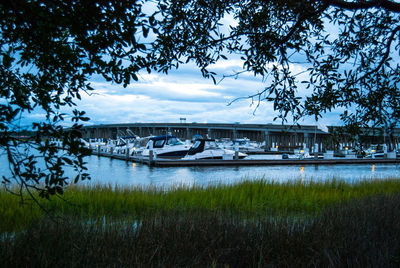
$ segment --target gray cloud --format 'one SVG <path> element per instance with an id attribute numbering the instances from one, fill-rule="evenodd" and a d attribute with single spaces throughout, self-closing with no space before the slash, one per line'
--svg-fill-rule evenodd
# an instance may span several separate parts
<path id="1" fill-rule="evenodd" d="M 179 122 L 179 117 L 186 117 L 188 122 L 229 122 L 252 123 L 273 123 L 273 119 L 277 115 L 273 110 L 271 103 L 262 103 L 255 112 L 255 104 L 251 105 L 251 100 L 246 99 L 235 102 L 231 106 L 226 105 L 236 98 L 249 96 L 264 89 L 266 85 L 260 78 L 256 78 L 250 73 L 242 74 L 236 78 L 232 77 L 226 78 L 215 86 L 211 79 L 204 79 L 196 67 L 192 64 L 188 64 L 177 70 L 173 70 L 167 75 L 156 73 L 139 73 L 139 81 L 131 84 L 127 88 L 106 82 L 102 78 L 94 77 L 92 81 L 92 86 L 95 90 L 91 96 L 83 95 L 81 101 L 77 102 L 79 110 L 84 110 L 91 119 L 90 124 L 111 123 L 146 122 Z M 241 62 L 237 60 L 223 61 L 209 68 L 215 70 L 221 79 L 223 74 L 231 74 L 236 70 L 241 70 Z M 323 126 L 338 123 L 338 112 L 327 114 L 319 124 Z M 301 123 L 308 124 L 316 124 L 312 118 L 307 118 Z M 35 119 L 38 114 L 32 113 L 29 118 L 29 122 Z M 64 108 L 64 112 L 71 113 L 71 108 Z M 294 66 L 301 71 L 302 65 Z"/>

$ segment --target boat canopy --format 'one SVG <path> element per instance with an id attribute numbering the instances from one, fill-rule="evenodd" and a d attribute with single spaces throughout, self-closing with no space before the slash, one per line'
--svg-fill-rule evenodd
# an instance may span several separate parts
<path id="1" fill-rule="evenodd" d="M 215 142 L 215 139 L 196 139 L 194 143 L 190 149 L 189 148 L 188 155 L 193 155 L 200 152 L 203 152 L 205 148 L 205 144 L 207 141 L 211 142 Z"/>
<path id="2" fill-rule="evenodd" d="M 170 135 L 163 135 L 159 136 L 151 137 L 149 140 L 153 141 L 153 147 L 156 148 L 162 148 L 165 144 L 168 145 L 174 146 L 175 145 L 183 145 L 183 142 L 179 140 L 176 136 Z"/>

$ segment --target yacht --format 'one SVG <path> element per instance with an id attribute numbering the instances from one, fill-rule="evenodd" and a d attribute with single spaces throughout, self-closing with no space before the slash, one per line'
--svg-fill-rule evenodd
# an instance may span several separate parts
<path id="1" fill-rule="evenodd" d="M 155 136 L 151 135 L 149 136 L 143 137 L 136 139 L 133 145 L 133 147 L 131 151 L 131 156 L 140 155 L 142 155 L 142 152 L 145 150 L 150 139 L 151 138 Z"/>
<path id="2" fill-rule="evenodd" d="M 253 153 L 262 152 L 263 150 L 257 142 L 252 141 L 246 137 L 242 138 L 240 138 L 233 141 L 222 139 L 221 140 L 221 146 L 226 149 L 233 150 L 235 149 L 235 146 L 237 146 L 239 151 L 245 153 Z"/>
<path id="3" fill-rule="evenodd" d="M 129 152 L 131 152 L 134 146 L 135 142 L 135 140 L 139 138 L 140 137 L 134 136 L 130 136 L 128 137 L 118 137 L 117 140 L 113 141 L 113 153 L 118 154 L 123 154 L 123 155 L 127 154 L 127 150 L 129 150 Z"/>
<path id="4" fill-rule="evenodd" d="M 156 157 L 167 158 L 181 158 L 185 156 L 188 152 L 190 148 L 190 145 L 185 144 L 180 140 L 176 137 L 172 135 L 164 135 L 160 136 L 150 137 L 145 149 L 142 152 L 142 156 L 148 157 L 152 146 L 153 153 Z"/>
<path id="5" fill-rule="evenodd" d="M 310 154 L 308 149 L 300 149 L 302 150 L 297 149 L 295 151 L 294 149 L 294 154 L 282 154 L 282 159 L 298 159 L 302 160 L 309 159 L 315 159 L 315 156 Z M 319 159 L 323 159 L 323 157 L 322 156 L 318 156 Z"/>
<path id="6" fill-rule="evenodd" d="M 185 160 L 210 159 L 222 159 L 226 156 L 231 156 L 231 160 L 235 153 L 234 151 L 218 147 L 217 142 L 213 139 L 197 139 L 192 146 L 185 157 L 182 159 Z M 238 152 L 239 159 L 242 159 L 248 155 L 244 153 Z"/>

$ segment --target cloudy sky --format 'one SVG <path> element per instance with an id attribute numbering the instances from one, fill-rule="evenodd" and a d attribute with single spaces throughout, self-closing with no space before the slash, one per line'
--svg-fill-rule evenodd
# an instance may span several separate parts
<path id="1" fill-rule="evenodd" d="M 78 109 L 86 112 L 90 120 L 86 125 L 141 122 L 145 123 L 160 122 L 180 122 L 180 118 L 186 118 L 187 123 L 195 122 L 200 123 L 233 123 L 238 122 L 242 124 L 258 123 L 263 124 L 271 123 L 282 124 L 279 120 L 273 121 L 277 114 L 273 109 L 272 103 L 263 102 L 255 111 L 256 104 L 245 98 L 228 105 L 234 99 L 251 95 L 263 90 L 267 84 L 259 78 L 255 78 L 251 73 L 243 73 L 238 78 L 233 77 L 225 78 L 215 86 L 212 80 L 203 78 L 199 69 L 193 65 L 180 65 L 179 70 L 173 70 L 167 75 L 155 72 L 150 74 L 144 73 L 139 75 L 139 81 L 132 83 L 125 88 L 121 85 L 110 83 L 100 78 L 92 77 L 91 85 L 95 90 L 90 96 L 82 93 L 82 101 L 76 101 Z M 242 70 L 242 61 L 234 59 L 221 61 L 208 70 L 217 72 L 220 79 L 225 75 L 230 75 Z M 321 129 L 326 130 L 326 125 L 340 125 L 339 111 L 335 111 L 316 122 L 313 118 L 305 118 L 300 124 L 318 125 Z M 25 125 L 44 118 L 44 114 L 37 110 L 30 114 L 25 114 L 24 121 Z M 295 74 L 303 71 L 305 67 L 298 65 L 291 68 Z M 300 95 L 304 95 L 305 90 L 300 89 Z M 68 118 L 63 124 L 70 125 Z M 72 109 L 62 111 L 70 114 Z"/>
<path id="2" fill-rule="evenodd" d="M 234 99 L 255 94 L 266 87 L 266 83 L 260 78 L 256 78 L 250 73 L 244 73 L 237 77 L 226 78 L 216 85 L 209 79 L 202 78 L 199 68 L 190 63 L 185 65 L 180 65 L 180 69 L 170 71 L 168 75 L 160 73 L 143 73 L 139 75 L 139 81 L 132 83 L 127 87 L 110 83 L 101 78 L 92 77 L 91 85 L 95 90 L 90 96 L 82 94 L 82 101 L 77 101 L 78 109 L 85 111 L 91 120 L 86 124 L 134 123 L 139 122 L 149 123 L 154 122 L 180 122 L 180 118 L 186 118 L 186 122 L 211 123 L 258 123 L 262 124 L 273 123 L 280 124 L 282 121 L 272 121 L 278 115 L 273 110 L 273 104 L 262 102 L 256 110 L 256 104 L 249 99 L 243 99 L 228 105 Z M 225 75 L 231 75 L 242 70 L 243 64 L 241 60 L 233 58 L 228 60 L 222 60 L 207 70 L 218 73 L 220 79 Z M 317 124 L 321 129 L 326 129 L 326 125 L 340 125 L 339 112 L 333 112 L 317 122 L 312 118 L 305 118 L 302 124 Z M 45 114 L 35 111 L 34 113 L 25 115 L 25 121 L 30 122 L 42 119 Z M 235 25 L 234 18 L 227 16 L 220 22 L 224 25 Z M 294 73 L 299 73 L 305 70 L 304 66 L 294 65 L 290 67 Z M 300 90 L 300 95 L 304 95 L 304 90 Z"/>
<path id="3" fill-rule="evenodd" d="M 209 79 L 203 78 L 198 68 L 191 65 L 185 65 L 176 70 L 172 71 L 167 75 L 159 73 L 141 74 L 138 82 L 134 82 L 125 88 L 121 85 L 112 84 L 100 79 L 93 79 L 91 85 L 95 90 L 93 95 L 83 95 L 81 101 L 77 102 L 79 110 L 84 110 L 91 119 L 87 124 L 97 124 L 147 122 L 180 122 L 180 118 L 186 118 L 186 122 L 211 123 L 230 123 L 239 122 L 243 124 L 250 123 L 281 123 L 281 121 L 272 121 L 277 114 L 273 110 L 271 103 L 262 103 L 255 111 L 255 104 L 251 105 L 251 100 L 246 99 L 238 101 L 228 105 L 235 98 L 248 96 L 262 90 L 266 85 L 260 78 L 256 78 L 251 74 L 242 74 L 237 78 L 226 78 L 216 85 Z M 221 76 L 226 75 L 242 70 L 242 62 L 238 60 L 225 60 L 209 69 L 216 72 Z M 322 129 L 327 125 L 339 124 L 338 115 L 334 113 L 317 122 Z M 304 119 L 303 124 L 316 124 L 313 118 Z M 302 66 L 294 66 L 300 71 Z M 32 113 L 32 117 L 41 116 Z"/>

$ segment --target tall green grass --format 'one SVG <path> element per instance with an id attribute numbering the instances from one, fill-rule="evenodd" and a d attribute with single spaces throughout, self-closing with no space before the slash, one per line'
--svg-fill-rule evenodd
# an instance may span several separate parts
<path id="1" fill-rule="evenodd" d="M 247 180 L 237 184 L 227 185 L 222 184 L 205 187 L 196 186 L 190 187 L 178 187 L 167 189 L 150 187 L 146 188 L 136 187 L 114 187 L 110 185 L 87 186 L 83 187 L 73 186 L 67 189 L 61 199 L 54 196 L 51 200 L 40 200 L 41 205 L 53 216 L 72 216 L 80 218 L 92 219 L 97 218 L 115 219 L 134 218 L 139 219 L 147 215 L 153 215 L 169 213 L 181 213 L 201 211 L 211 211 L 217 214 L 238 214 L 252 217 L 267 216 L 316 215 L 329 206 L 375 195 L 400 193 L 400 179 L 365 180 L 350 184 L 340 180 L 333 180 L 321 182 L 315 181 L 292 181 L 283 183 L 273 182 L 262 179 L 253 181 Z M 0 232 L 17 230 L 25 228 L 32 222 L 46 215 L 44 211 L 32 202 L 21 203 L 21 199 L 0 189 Z"/>
<path id="2" fill-rule="evenodd" d="M 222 216 L 214 211 L 188 211 L 184 213 L 172 212 L 143 217 L 140 221 L 130 220 L 121 220 L 105 225 L 100 222 L 90 222 L 68 217 L 61 221 L 40 220 L 29 226 L 26 231 L 0 235 L 0 252 L 1 266 L 8 267 L 400 267 L 400 194 L 386 195 L 379 195 L 337 204 L 325 209 L 312 219 L 273 218 L 259 217 L 247 222 L 243 216 L 235 214 Z"/>

